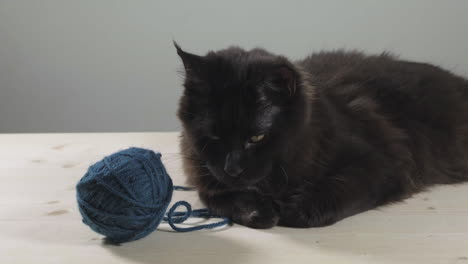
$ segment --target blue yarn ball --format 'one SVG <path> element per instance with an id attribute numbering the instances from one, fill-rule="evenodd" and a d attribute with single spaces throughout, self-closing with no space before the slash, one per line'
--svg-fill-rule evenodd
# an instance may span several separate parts
<path id="1" fill-rule="evenodd" d="M 173 189 L 172 181 L 161 161 L 161 154 L 146 149 L 136 148 L 131 148 L 110 155 L 90 167 L 85 175 L 76 186 L 78 206 L 84 223 L 97 232 L 107 237 L 110 242 L 118 243 L 127 242 L 139 239 L 154 231 L 163 219 L 167 208 L 171 200 Z"/>

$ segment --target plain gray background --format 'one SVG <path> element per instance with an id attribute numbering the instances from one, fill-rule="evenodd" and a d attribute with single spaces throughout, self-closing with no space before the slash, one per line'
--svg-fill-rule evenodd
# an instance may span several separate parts
<path id="1" fill-rule="evenodd" d="M 0 132 L 172 131 L 181 129 L 175 115 L 178 97 L 181 93 L 181 79 L 177 72 L 181 65 L 172 45 L 173 37 L 187 51 L 201 53 L 235 44 L 248 48 L 260 46 L 295 59 L 314 51 L 337 48 L 360 49 L 369 52 L 391 51 L 407 59 L 430 62 L 441 65 L 461 75 L 468 76 L 468 1 L 405 0 L 395 1 L 273 1 L 269 0 L 255 1 L 179 1 L 81 0 L 77 1 L 55 0 L 0 0 Z"/>

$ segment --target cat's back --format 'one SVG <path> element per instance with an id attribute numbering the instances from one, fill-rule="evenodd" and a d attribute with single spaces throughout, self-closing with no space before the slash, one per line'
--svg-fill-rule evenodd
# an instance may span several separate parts
<path id="1" fill-rule="evenodd" d="M 296 62 L 306 71 L 311 74 L 312 78 L 317 84 L 321 84 L 355 82 L 361 83 L 380 78 L 384 78 L 402 82 L 407 82 L 413 79 L 419 79 L 432 77 L 431 81 L 436 81 L 437 78 L 447 81 L 452 81 L 468 85 L 467 81 L 462 79 L 439 67 L 426 63 L 417 62 L 402 60 L 396 56 L 388 52 L 374 55 L 368 55 L 362 52 L 354 50 L 347 51 L 345 50 L 335 50 L 333 51 L 324 51 L 311 54 L 304 59 Z"/>
<path id="2" fill-rule="evenodd" d="M 322 52 L 313 54 L 302 60 L 297 62 L 309 75 L 315 88 L 323 91 L 322 93 L 336 98 L 343 103 L 361 97 L 370 98 L 392 114 L 425 119 L 444 120 L 452 123 L 453 116 L 468 115 L 468 81 L 441 68 L 430 64 L 402 60 L 388 53 L 384 53 L 377 55 L 366 55 L 362 52 L 337 50 L 339 51 Z"/>
<path id="3" fill-rule="evenodd" d="M 313 53 L 305 58 L 297 62 L 304 70 L 313 76 L 313 78 L 316 82 L 321 80 L 325 81 L 330 79 L 334 77 L 341 72 L 349 71 L 360 64 L 364 64 L 365 62 L 369 60 L 369 57 L 360 52 L 356 51 L 335 50 L 333 51 L 322 51 L 317 53 Z"/>
<path id="4" fill-rule="evenodd" d="M 314 54 L 296 63 L 309 73 L 313 86 L 319 96 L 326 100 L 328 107 L 335 109 L 330 118 L 337 120 L 341 130 L 367 140 L 394 142 L 398 142 L 390 136 L 392 131 L 399 131 L 400 137 L 405 139 L 404 143 L 397 143 L 405 148 L 409 148 L 417 163 L 417 167 L 427 175 L 427 180 L 438 183 L 465 180 L 468 174 L 468 106 L 468 84 L 467 80 L 439 67 L 430 64 L 406 61 L 386 53 L 378 55 L 368 56 L 359 52 L 334 51 Z M 361 131 L 370 131 L 374 128 L 380 128 L 371 133 Z M 447 180 L 448 175 L 452 176 Z"/>

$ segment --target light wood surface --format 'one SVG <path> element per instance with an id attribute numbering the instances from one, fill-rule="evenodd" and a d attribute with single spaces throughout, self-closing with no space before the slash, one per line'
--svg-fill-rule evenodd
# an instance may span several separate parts
<path id="1" fill-rule="evenodd" d="M 468 184 L 453 186 L 439 186 L 401 203 L 366 212 L 344 220 L 330 227 L 310 229 L 275 228 L 270 230 L 254 230 L 236 225 L 225 229 L 187 233 L 165 232 L 166 226 L 141 240 L 117 246 L 104 245 L 101 237 L 82 223 L 75 201 L 75 185 L 89 166 L 106 155 L 131 146 L 138 146 L 160 151 L 163 155 L 163 160 L 175 183 L 184 184 L 184 176 L 181 170 L 177 133 L 108 133 L 104 134 L 8 134 L 0 135 L 0 263 L 158 263 L 220 263 L 224 264 L 243 263 L 350 263 L 468 263 Z M 172 200 L 187 199 L 197 207 L 201 206 L 194 193 L 177 193 Z"/>

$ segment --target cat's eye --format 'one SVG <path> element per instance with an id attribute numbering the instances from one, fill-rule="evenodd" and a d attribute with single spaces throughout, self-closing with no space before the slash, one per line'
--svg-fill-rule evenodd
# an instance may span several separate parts
<path id="1" fill-rule="evenodd" d="M 265 135 L 263 134 L 259 134 L 261 135 L 257 135 L 250 137 L 249 142 L 253 143 L 257 143 L 261 141 L 265 138 Z"/>

